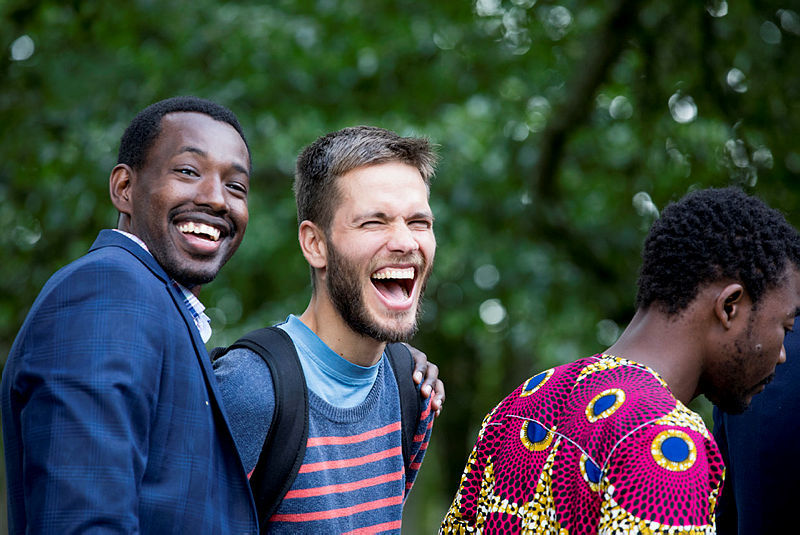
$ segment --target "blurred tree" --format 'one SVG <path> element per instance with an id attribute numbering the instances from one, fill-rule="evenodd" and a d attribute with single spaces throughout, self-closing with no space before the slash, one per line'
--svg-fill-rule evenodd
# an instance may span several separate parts
<path id="1" fill-rule="evenodd" d="M 794 185 L 800 174 L 800 78 L 788 74 L 800 61 L 800 15 L 784 2 L 666 2 L 626 0 L 607 3 L 535 0 L 477 0 L 472 3 L 338 0 L 253 2 L 160 2 L 141 0 L 126 3 L 5 0 L 0 6 L 0 124 L 0 245 L 0 359 L 4 357 L 37 292 L 54 271 L 86 250 L 100 228 L 115 226 L 115 214 L 107 196 L 107 179 L 122 131 L 134 114 L 148 103 L 177 94 L 195 94 L 225 103 L 239 115 L 252 147 L 254 166 L 250 225 L 241 250 L 202 295 L 216 326 L 211 345 L 227 344 L 243 332 L 303 310 L 309 294 L 307 267 L 297 248 L 291 177 L 297 151 L 323 133 L 352 124 L 371 124 L 430 137 L 441 146 L 442 160 L 432 192 L 439 249 L 417 344 L 439 365 L 449 396 L 404 522 L 409 533 L 434 532 L 449 503 L 481 418 L 498 400 L 535 371 L 606 348 L 631 316 L 641 241 L 662 206 L 693 188 L 737 184 L 760 195 L 800 224 L 800 192 Z M 695 407 L 708 417 L 708 404 L 700 399 Z"/>

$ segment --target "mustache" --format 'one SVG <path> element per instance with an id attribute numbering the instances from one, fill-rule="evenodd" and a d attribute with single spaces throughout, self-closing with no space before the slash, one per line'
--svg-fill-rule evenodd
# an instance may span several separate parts
<path id="1" fill-rule="evenodd" d="M 390 255 L 381 259 L 375 263 L 375 265 L 396 264 L 410 264 L 419 267 L 426 266 L 428 263 L 420 252 L 416 251 L 410 253 L 399 255 Z"/>

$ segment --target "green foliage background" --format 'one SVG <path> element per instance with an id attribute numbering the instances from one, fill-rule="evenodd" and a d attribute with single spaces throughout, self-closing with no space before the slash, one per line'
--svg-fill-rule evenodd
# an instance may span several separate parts
<path id="1" fill-rule="evenodd" d="M 100 229 L 116 224 L 106 185 L 122 131 L 136 112 L 151 102 L 178 94 L 193 94 L 222 102 L 237 112 L 251 144 L 254 165 L 250 223 L 243 247 L 202 295 L 215 324 L 212 346 L 229 343 L 244 331 L 278 321 L 305 308 L 309 294 L 308 271 L 297 245 L 291 178 L 298 150 L 328 131 L 355 124 L 375 124 L 407 134 L 426 135 L 440 145 L 441 163 L 431 192 L 439 247 L 417 344 L 440 366 L 448 398 L 403 521 L 407 533 L 433 533 L 449 504 L 481 418 L 498 400 L 535 371 L 607 348 L 632 315 L 640 247 L 647 228 L 663 206 L 693 188 L 737 184 L 761 196 L 799 224 L 800 126 L 800 14 L 785 1 L 673 1 L 484 0 L 453 2 L 335 0 L 90 2 L 5 0 L 0 3 L 0 203 L 0 359 L 4 359 L 35 295 L 53 271 L 84 253 Z M 699 399 L 695 407 L 708 419 L 708 403 Z"/>

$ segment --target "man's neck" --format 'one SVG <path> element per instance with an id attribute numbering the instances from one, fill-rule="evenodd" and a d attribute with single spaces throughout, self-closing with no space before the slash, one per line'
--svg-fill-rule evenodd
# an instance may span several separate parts
<path id="1" fill-rule="evenodd" d="M 636 362 L 649 367 L 659 374 L 669 387 L 674 397 L 687 405 L 697 394 L 697 389 L 702 367 L 702 359 L 698 352 L 696 326 L 685 316 L 669 316 L 655 310 L 643 310 L 639 309 L 620 337 L 605 353 Z"/>
<path id="2" fill-rule="evenodd" d="M 353 364 L 367 367 L 375 364 L 380 360 L 386 344 L 377 340 L 357 333 L 350 328 L 329 300 L 320 298 L 315 295 L 299 319 L 321 339 L 329 347 L 339 355 Z"/>

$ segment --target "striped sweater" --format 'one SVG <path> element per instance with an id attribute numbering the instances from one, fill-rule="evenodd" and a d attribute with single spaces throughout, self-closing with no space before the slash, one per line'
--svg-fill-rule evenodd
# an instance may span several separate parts
<path id="1" fill-rule="evenodd" d="M 413 445 L 410 466 L 403 466 L 399 395 L 396 382 L 388 360 L 384 355 L 378 366 L 376 378 L 365 399 L 353 407 L 341 408 L 327 402 L 309 388 L 309 436 L 304 460 L 294 483 L 270 522 L 270 533 L 306 533 L 400 533 L 402 506 L 413 484 L 426 450 L 433 423 L 429 400 L 424 400 Z M 258 459 L 274 408 L 274 394 L 270 372 L 259 356 L 246 349 L 235 349 L 215 362 L 215 369 L 234 436 L 247 471 L 252 472 Z"/>

